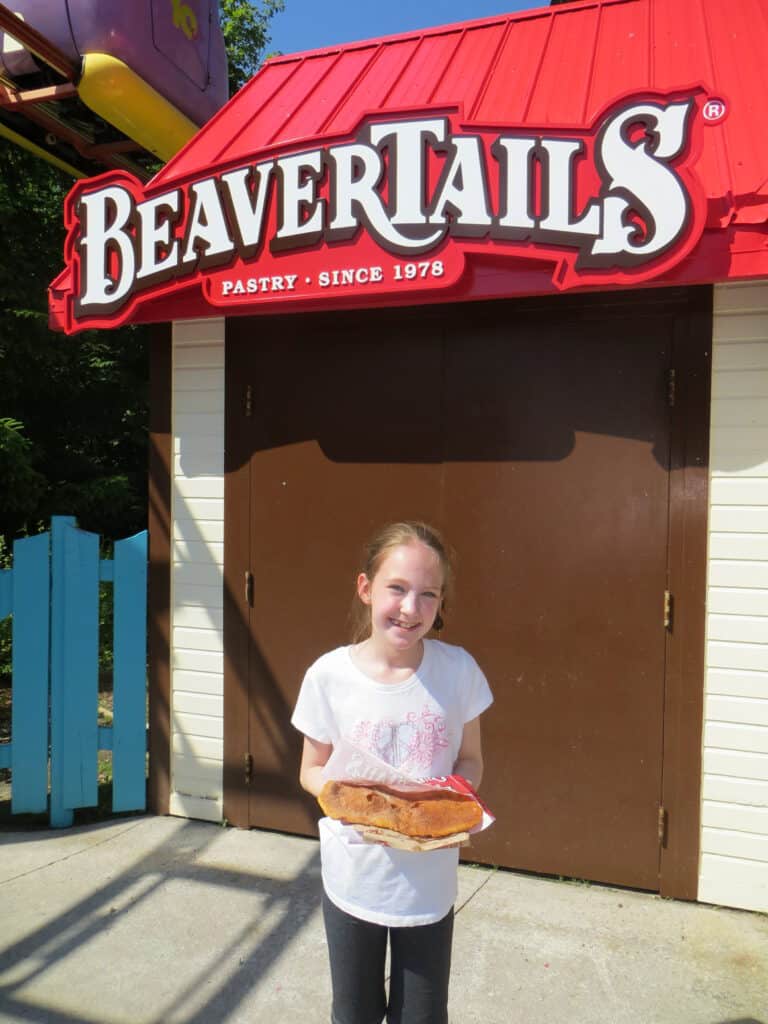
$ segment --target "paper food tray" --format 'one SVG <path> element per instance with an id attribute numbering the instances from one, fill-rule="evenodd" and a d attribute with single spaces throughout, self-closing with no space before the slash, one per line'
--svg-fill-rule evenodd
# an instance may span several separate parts
<path id="1" fill-rule="evenodd" d="M 386 845 L 386 846 L 411 852 L 425 852 L 450 847 L 468 845 L 470 836 L 468 832 L 459 833 L 446 837 L 430 839 L 426 838 L 422 839 L 413 838 L 389 829 L 370 826 L 354 825 L 355 830 L 367 841 Z"/>

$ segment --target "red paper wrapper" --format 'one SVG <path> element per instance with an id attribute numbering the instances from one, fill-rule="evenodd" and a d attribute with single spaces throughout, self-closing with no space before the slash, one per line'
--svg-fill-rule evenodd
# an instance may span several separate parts
<path id="1" fill-rule="evenodd" d="M 479 804 L 483 812 L 483 818 L 480 824 L 471 830 L 470 834 L 474 834 L 487 828 L 495 822 L 495 817 L 484 801 L 480 797 L 467 779 L 460 775 L 452 774 L 448 776 L 437 777 L 424 780 L 425 785 L 451 790 L 470 797 Z"/>

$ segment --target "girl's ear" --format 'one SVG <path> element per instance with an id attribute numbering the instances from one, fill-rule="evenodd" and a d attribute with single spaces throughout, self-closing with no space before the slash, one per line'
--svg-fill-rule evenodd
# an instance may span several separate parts
<path id="1" fill-rule="evenodd" d="M 367 605 L 371 605 L 371 584 L 366 574 L 364 573 L 360 573 L 357 579 L 357 592 L 358 596 L 363 603 Z"/>

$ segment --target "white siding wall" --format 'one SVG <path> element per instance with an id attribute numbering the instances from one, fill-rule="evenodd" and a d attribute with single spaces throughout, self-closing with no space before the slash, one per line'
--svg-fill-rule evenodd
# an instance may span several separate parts
<path id="1" fill-rule="evenodd" d="M 223 611 L 224 449 L 224 320 L 177 322 L 173 328 L 173 388 L 172 589 L 172 695 L 171 814 L 220 822 L 223 816 Z"/>
<path id="2" fill-rule="evenodd" d="M 706 678 L 702 802 L 702 850 L 698 896 L 701 901 L 768 911 L 768 283 L 717 286 L 715 293 L 713 357 Z"/>

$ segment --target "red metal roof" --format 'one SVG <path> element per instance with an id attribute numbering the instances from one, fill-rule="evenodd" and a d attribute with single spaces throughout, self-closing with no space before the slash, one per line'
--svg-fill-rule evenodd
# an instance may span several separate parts
<path id="1" fill-rule="evenodd" d="M 613 96 L 641 90 L 667 91 L 699 86 L 728 101 L 729 115 L 720 132 L 712 133 L 698 163 L 710 202 L 710 222 L 765 223 L 768 212 L 768 134 L 757 127 L 766 123 L 768 88 L 768 7 L 763 0 L 595 0 L 511 14 L 272 59 L 152 181 L 164 185 L 209 166 L 241 162 L 257 152 L 313 138 L 349 135 L 367 113 L 456 104 L 467 122 L 578 128 L 590 123 Z"/>
<path id="2" fill-rule="evenodd" d="M 694 253 L 652 282 L 660 284 L 712 281 L 768 274 L 768 91 L 768 7 L 763 0 L 583 0 L 577 3 L 515 13 L 272 59 L 147 186 L 148 195 L 202 175 L 207 168 L 235 166 L 312 141 L 350 137 L 367 115 L 454 108 L 460 122 L 472 126 L 507 126 L 534 131 L 584 129 L 616 98 L 634 93 L 696 92 L 725 101 L 727 117 L 702 131 L 695 171 L 705 197 L 706 227 Z M 478 298 L 556 290 L 554 284 L 520 266 L 513 277 L 479 258 L 471 281 L 452 298 Z M 148 301 L 133 319 L 166 319 L 171 316 L 212 314 L 198 288 Z"/>

